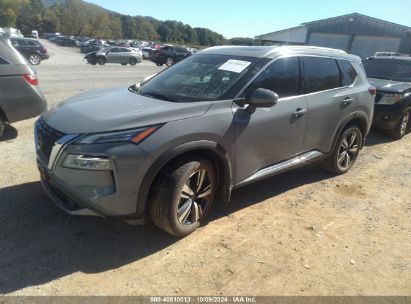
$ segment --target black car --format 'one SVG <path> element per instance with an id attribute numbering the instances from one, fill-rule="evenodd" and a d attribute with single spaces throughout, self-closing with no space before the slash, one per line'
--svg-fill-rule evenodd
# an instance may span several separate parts
<path id="1" fill-rule="evenodd" d="M 374 126 L 379 129 L 388 130 L 394 138 L 400 139 L 410 130 L 411 96 L 411 57 L 402 55 L 386 56 L 378 55 L 367 59 L 364 64 L 370 83 L 374 85 L 377 89 L 377 94 L 375 102 Z"/>
<path id="2" fill-rule="evenodd" d="M 63 37 L 60 37 L 54 41 L 57 45 L 64 46 L 69 46 L 71 47 L 76 46 L 76 40 L 70 37 L 66 37 L 62 36 Z"/>
<path id="3" fill-rule="evenodd" d="M 82 46 L 80 49 L 81 53 L 85 53 L 86 54 L 91 52 L 95 52 L 100 50 L 104 47 L 100 45 L 90 44 L 88 45 Z"/>
<path id="4" fill-rule="evenodd" d="M 163 46 L 156 52 L 158 53 L 151 53 L 151 60 L 157 64 L 159 66 L 166 64 L 167 66 L 171 66 L 176 63 L 192 55 L 192 53 L 190 49 L 184 47 L 168 46 Z"/>
<path id="5" fill-rule="evenodd" d="M 38 41 L 34 39 L 20 38 L 10 38 L 13 46 L 24 56 L 25 56 L 32 65 L 36 65 L 40 64 L 42 60 L 45 60 L 49 58 L 48 52 L 45 46 Z"/>

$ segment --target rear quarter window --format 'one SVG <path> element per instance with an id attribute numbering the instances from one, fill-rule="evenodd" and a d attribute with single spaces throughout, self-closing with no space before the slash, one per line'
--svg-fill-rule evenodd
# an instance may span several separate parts
<path id="1" fill-rule="evenodd" d="M 346 60 L 337 60 L 341 73 L 341 86 L 349 86 L 353 84 L 358 75 L 354 68 L 350 62 Z"/>
<path id="2" fill-rule="evenodd" d="M 304 92 L 305 94 L 323 91 L 333 89 L 340 87 L 340 71 L 338 66 L 336 60 L 331 58 L 311 57 L 303 57 L 304 75 Z"/>

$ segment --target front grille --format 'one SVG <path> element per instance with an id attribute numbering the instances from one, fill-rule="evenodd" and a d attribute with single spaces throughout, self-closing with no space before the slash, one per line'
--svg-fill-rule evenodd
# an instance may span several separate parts
<path id="1" fill-rule="evenodd" d="M 37 149 L 42 155 L 48 163 L 53 147 L 57 140 L 67 135 L 54 129 L 47 125 L 41 116 L 37 121 L 35 126 L 36 132 Z"/>

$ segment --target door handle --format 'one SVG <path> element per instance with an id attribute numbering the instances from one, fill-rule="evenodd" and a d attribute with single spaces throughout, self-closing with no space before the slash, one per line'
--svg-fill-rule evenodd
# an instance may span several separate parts
<path id="1" fill-rule="evenodd" d="M 298 110 L 297 108 L 293 115 L 296 117 L 300 117 L 305 115 L 307 113 L 307 109 L 298 108 Z"/>
<path id="2" fill-rule="evenodd" d="M 350 97 L 348 97 L 344 99 L 343 104 L 344 105 L 348 105 L 352 103 L 353 103 L 354 99 Z"/>

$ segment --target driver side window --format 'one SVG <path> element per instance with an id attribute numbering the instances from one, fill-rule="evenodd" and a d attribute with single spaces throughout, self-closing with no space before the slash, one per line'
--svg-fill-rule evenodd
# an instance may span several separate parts
<path id="1" fill-rule="evenodd" d="M 299 57 L 291 57 L 277 60 L 261 72 L 252 85 L 253 89 L 262 88 L 270 90 L 278 94 L 280 98 L 283 98 L 300 95 L 300 80 Z"/>

